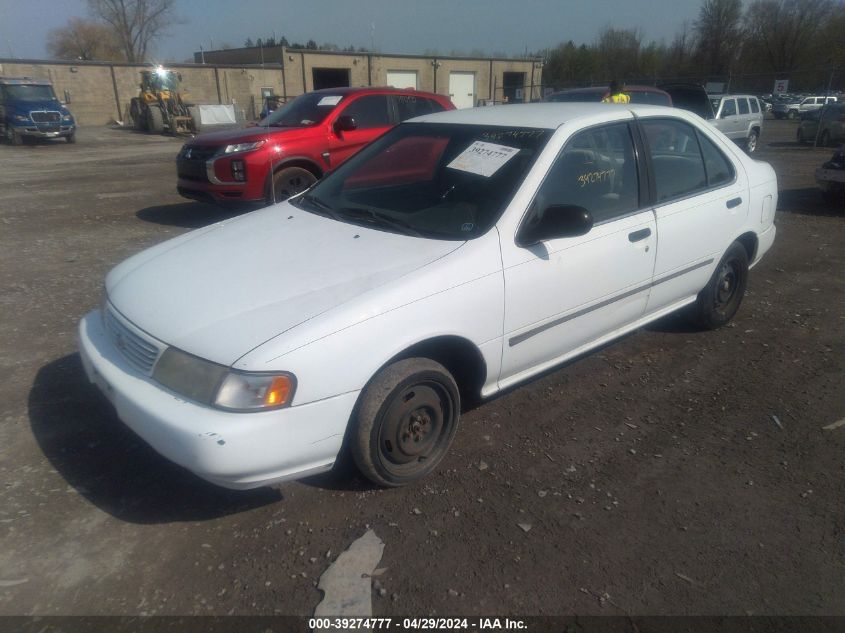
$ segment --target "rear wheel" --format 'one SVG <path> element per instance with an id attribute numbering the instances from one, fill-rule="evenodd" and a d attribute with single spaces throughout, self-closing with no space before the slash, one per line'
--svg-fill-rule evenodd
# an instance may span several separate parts
<path id="1" fill-rule="evenodd" d="M 278 170 L 273 176 L 272 185 L 272 189 L 267 203 L 279 202 L 304 191 L 312 186 L 317 179 L 315 175 L 306 169 L 299 167 L 289 167 Z"/>
<path id="2" fill-rule="evenodd" d="M 374 377 L 362 393 L 360 403 L 352 422 L 351 453 L 361 473 L 378 485 L 396 487 L 417 481 L 432 471 L 444 457 L 455 435 L 460 415 L 460 398 L 458 388 L 453 377 L 441 364 L 427 358 L 411 358 L 398 361 L 387 366 Z"/>
<path id="3" fill-rule="evenodd" d="M 756 150 L 759 134 L 756 130 L 751 130 L 746 140 L 745 147 L 745 151 L 749 154 L 753 153 Z"/>
<path id="4" fill-rule="evenodd" d="M 704 329 L 716 329 L 730 322 L 740 307 L 746 289 L 748 274 L 748 255 L 744 246 L 738 242 L 734 242 L 728 249 L 716 268 L 707 285 L 699 294 L 688 315 L 695 324 Z"/>

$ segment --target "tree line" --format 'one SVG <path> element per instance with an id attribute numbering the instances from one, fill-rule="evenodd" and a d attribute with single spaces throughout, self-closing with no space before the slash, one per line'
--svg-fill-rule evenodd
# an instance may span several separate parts
<path id="1" fill-rule="evenodd" d="M 577 44 L 571 40 L 536 54 L 544 59 L 543 84 L 554 88 L 607 83 L 613 79 L 634 83 L 652 84 L 678 80 L 703 83 L 709 80 L 729 83 L 732 90 L 772 91 L 772 78 L 791 79 L 790 89 L 818 90 L 833 81 L 833 89 L 842 88 L 845 65 L 845 0 L 753 0 L 744 8 L 741 0 L 703 0 L 696 19 L 683 25 L 670 42 L 645 42 L 638 29 L 605 28 L 591 44 Z"/>
<path id="2" fill-rule="evenodd" d="M 568 41 L 530 55 L 544 58 L 542 81 L 545 86 L 559 88 L 608 82 L 613 78 L 633 83 L 656 83 L 673 80 L 699 81 L 727 81 L 733 89 L 765 91 L 771 88 L 773 78 L 792 78 L 791 88 L 815 90 L 832 81 L 842 87 L 845 64 L 845 0 L 751 0 L 744 8 L 742 0 L 702 0 L 696 19 L 683 25 L 670 41 L 645 41 L 639 29 L 607 27 L 590 44 Z M 176 12 L 177 0 L 86 0 L 90 18 L 72 18 L 66 26 L 53 30 L 48 37 L 48 49 L 54 58 L 138 62 L 147 61 L 152 43 L 166 33 L 168 27 L 181 21 Z M 282 45 L 292 48 L 354 52 L 366 52 L 367 48 L 350 46 L 341 48 L 333 44 L 318 44 L 311 38 L 304 44 L 273 37 L 247 39 L 243 45 L 263 47 Z"/>

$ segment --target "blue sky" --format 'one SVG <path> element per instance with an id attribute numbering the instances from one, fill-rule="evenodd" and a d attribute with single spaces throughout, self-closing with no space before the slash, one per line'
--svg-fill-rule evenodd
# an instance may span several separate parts
<path id="1" fill-rule="evenodd" d="M 247 37 L 285 36 L 290 40 L 360 46 L 374 45 L 379 51 L 414 54 L 430 49 L 446 55 L 455 50 L 468 54 L 474 50 L 512 55 L 541 49 L 571 39 L 579 43 L 591 43 L 604 27 L 639 28 L 646 40 L 671 40 L 685 20 L 693 22 L 702 0 L 420 0 L 177 0 L 178 12 L 184 23 L 174 25 L 153 45 L 156 59 L 181 61 L 190 57 L 201 46 L 218 48 L 225 43 L 240 47 Z M 87 16 L 85 0 L 45 0 L 35 3 L 18 0 L 0 0 L 0 57 L 47 58 L 45 43 L 49 29 L 65 24 L 68 18 Z"/>

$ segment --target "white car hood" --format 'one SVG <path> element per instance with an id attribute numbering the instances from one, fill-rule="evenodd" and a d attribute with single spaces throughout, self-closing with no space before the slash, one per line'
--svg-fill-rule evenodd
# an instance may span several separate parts
<path id="1" fill-rule="evenodd" d="M 357 296 L 429 264 L 461 246 L 463 242 L 423 239 L 347 224 L 299 210 L 287 203 L 283 203 L 186 235 L 143 252 L 118 265 L 107 277 L 106 286 L 111 304 L 132 323 L 160 341 L 227 366 L 262 343 Z"/>

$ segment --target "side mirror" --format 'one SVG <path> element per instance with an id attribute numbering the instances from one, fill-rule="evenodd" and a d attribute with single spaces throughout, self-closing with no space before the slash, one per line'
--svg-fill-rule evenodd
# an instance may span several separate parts
<path id="1" fill-rule="evenodd" d="M 342 115 L 335 121 L 334 128 L 337 133 L 356 130 L 358 126 L 356 121 L 353 116 L 346 115 Z"/>
<path id="2" fill-rule="evenodd" d="M 589 211 L 583 207 L 572 205 L 552 205 L 545 208 L 543 212 L 522 226 L 517 236 L 517 245 L 524 247 L 530 246 L 546 240 L 569 237 L 577 237 L 589 233 L 593 226 L 593 218 Z"/>

